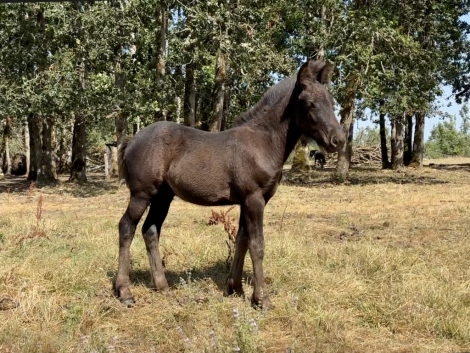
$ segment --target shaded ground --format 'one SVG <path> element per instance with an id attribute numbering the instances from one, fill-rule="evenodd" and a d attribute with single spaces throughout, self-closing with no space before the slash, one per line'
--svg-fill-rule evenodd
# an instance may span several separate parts
<path id="1" fill-rule="evenodd" d="M 426 166 L 421 169 L 405 168 L 401 171 L 383 170 L 376 166 L 366 167 L 355 167 L 351 168 L 348 179 L 344 185 L 360 185 L 392 183 L 399 184 L 407 184 L 430 185 L 448 183 L 452 180 L 456 181 L 462 178 L 461 174 L 456 175 L 453 171 L 470 171 L 470 164 L 443 164 Z M 327 184 L 336 184 L 332 176 L 334 168 L 328 167 L 323 169 L 314 169 L 304 172 L 293 172 L 288 168 L 284 169 L 283 174 L 283 182 L 290 185 L 317 186 L 321 186 Z M 449 173 L 441 173 L 442 171 Z"/>
<path id="2" fill-rule="evenodd" d="M 0 180 L 0 193 L 30 193 L 35 190 L 39 190 L 44 193 L 49 194 L 53 193 L 68 194 L 78 197 L 91 197 L 110 192 L 113 193 L 118 189 L 119 183 L 117 179 L 105 180 L 104 175 L 97 173 L 91 173 L 87 175 L 88 182 L 82 185 L 74 183 L 67 182 L 69 176 L 59 176 L 59 184 L 55 186 L 43 185 L 39 183 L 26 180 L 26 176 L 5 176 L 5 179 Z"/>

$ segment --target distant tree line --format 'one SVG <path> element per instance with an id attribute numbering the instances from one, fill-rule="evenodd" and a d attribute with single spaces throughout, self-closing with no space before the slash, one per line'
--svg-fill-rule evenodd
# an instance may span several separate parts
<path id="1" fill-rule="evenodd" d="M 280 79 L 293 73 L 303 61 L 314 58 L 331 60 L 336 67 L 331 88 L 338 105 L 339 116 L 345 132 L 350 135 L 349 144 L 339 154 L 336 176 L 345 180 L 349 167 L 354 122 L 367 109 L 378 117 L 384 167 L 398 168 L 410 163 L 421 166 L 424 152 L 424 122 L 437 111 L 433 104 L 441 94 L 442 83 L 452 85 L 458 99 L 465 99 L 467 79 L 470 75 L 468 25 L 460 19 L 470 9 L 467 1 L 452 2 L 432 0 L 416 2 L 365 0 L 311 0 L 235 1 L 231 0 L 187 1 L 114 0 L 53 3 L 0 4 L 0 116 L 2 136 L 0 150 L 2 164 L 11 163 L 11 156 L 20 151 L 27 155 L 27 179 L 55 183 L 58 173 L 68 172 L 71 181 L 85 182 L 91 152 L 103 152 L 105 142 L 119 145 L 122 138 L 157 120 L 172 120 L 189 126 L 215 131 L 229 128 L 233 120 L 257 101 L 266 89 Z M 384 143 L 390 138 L 390 150 Z"/>

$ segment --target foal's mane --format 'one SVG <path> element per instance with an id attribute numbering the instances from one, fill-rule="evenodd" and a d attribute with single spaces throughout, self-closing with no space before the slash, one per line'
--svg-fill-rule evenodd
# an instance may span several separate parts
<path id="1" fill-rule="evenodd" d="M 246 111 L 242 113 L 233 121 L 232 126 L 233 127 L 242 125 L 255 118 L 261 115 L 263 111 L 267 110 L 275 104 L 282 98 L 289 94 L 293 91 L 296 80 L 295 75 L 290 77 L 286 78 L 268 89 L 262 97 L 256 104 Z"/>

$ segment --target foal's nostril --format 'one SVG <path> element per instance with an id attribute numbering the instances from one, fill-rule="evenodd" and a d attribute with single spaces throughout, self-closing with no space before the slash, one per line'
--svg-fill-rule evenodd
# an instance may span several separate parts
<path id="1" fill-rule="evenodd" d="M 336 148 L 338 143 L 337 137 L 335 136 L 334 135 L 331 139 L 330 143 L 333 148 Z"/>
<path id="2" fill-rule="evenodd" d="M 331 147 L 336 149 L 337 148 L 342 148 L 345 142 L 345 137 L 344 139 L 343 135 L 334 135 L 330 140 Z"/>

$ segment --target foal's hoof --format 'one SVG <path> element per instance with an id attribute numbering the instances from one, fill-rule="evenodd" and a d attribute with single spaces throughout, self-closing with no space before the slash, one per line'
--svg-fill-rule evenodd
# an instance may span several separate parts
<path id="1" fill-rule="evenodd" d="M 129 308 L 133 307 L 135 305 L 135 301 L 133 296 L 129 288 L 128 287 L 124 287 L 118 288 L 114 287 L 115 295 L 116 295 L 122 304 Z"/>
<path id="2" fill-rule="evenodd" d="M 243 288 L 241 284 L 239 285 L 234 285 L 234 281 L 232 279 L 228 279 L 226 283 L 224 292 L 224 296 L 230 296 L 235 294 L 236 295 L 243 296 L 244 294 Z"/>
<path id="3" fill-rule="evenodd" d="M 121 302 L 125 307 L 129 308 L 133 308 L 135 305 L 135 300 L 133 298 L 129 298 L 127 299 L 122 299 Z"/>
<path id="4" fill-rule="evenodd" d="M 267 297 L 261 299 L 257 299 L 252 296 L 251 301 L 252 306 L 256 309 L 271 310 L 275 308 L 275 306 L 268 297 Z"/>

